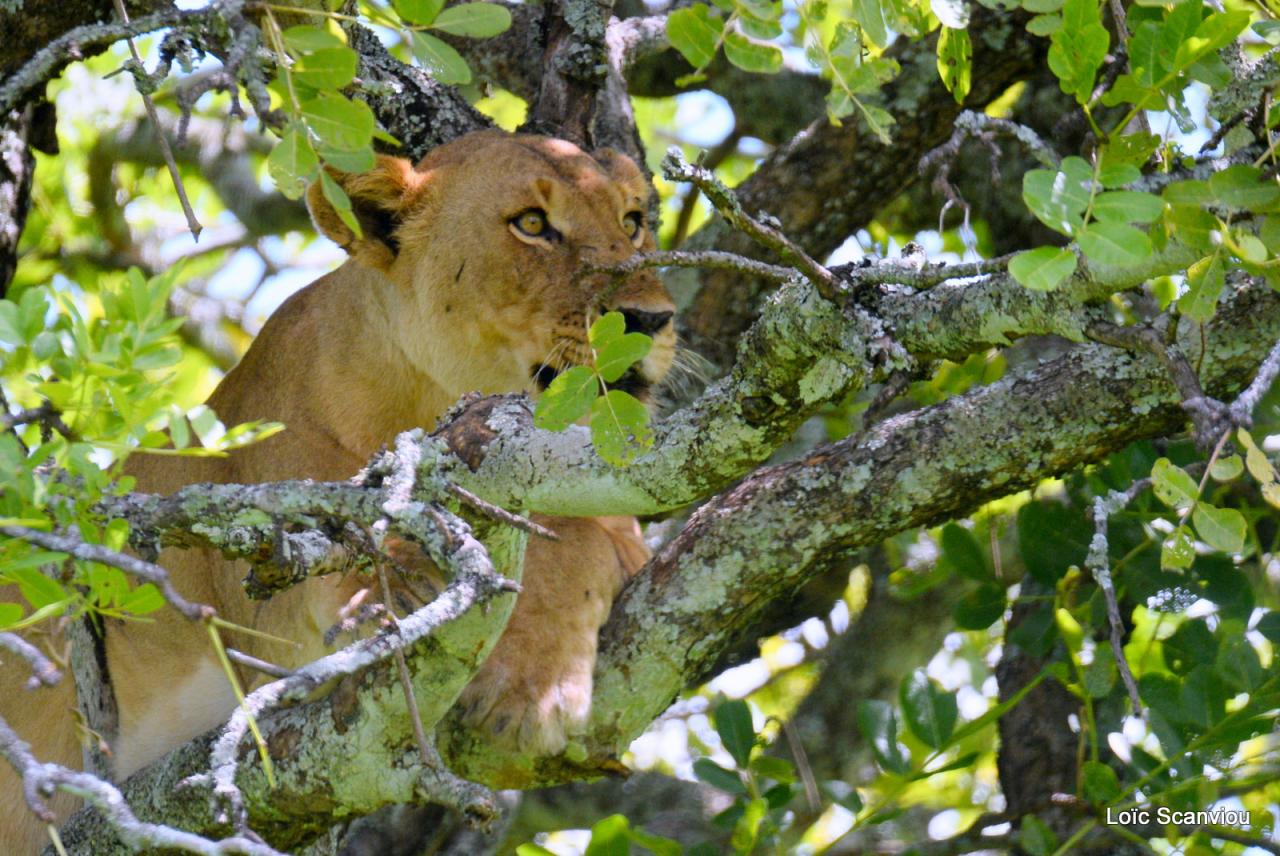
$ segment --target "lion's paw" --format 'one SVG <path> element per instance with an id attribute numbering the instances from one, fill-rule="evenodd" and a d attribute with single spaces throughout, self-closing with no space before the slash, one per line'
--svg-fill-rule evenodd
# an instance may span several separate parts
<path id="1" fill-rule="evenodd" d="M 590 709 L 592 685 L 590 672 L 514 676 L 483 670 L 462 693 L 460 701 L 465 724 L 488 735 L 494 742 L 524 753 L 539 755 L 555 755 L 563 751 L 569 739 L 584 729 Z"/>

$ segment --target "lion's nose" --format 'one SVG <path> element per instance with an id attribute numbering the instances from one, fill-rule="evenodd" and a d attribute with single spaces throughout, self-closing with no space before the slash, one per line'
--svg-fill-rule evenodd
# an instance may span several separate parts
<path id="1" fill-rule="evenodd" d="M 673 316 L 673 311 L 649 311 L 623 308 L 619 310 L 624 317 L 626 333 L 637 332 L 649 335 L 655 334 L 667 324 Z"/>

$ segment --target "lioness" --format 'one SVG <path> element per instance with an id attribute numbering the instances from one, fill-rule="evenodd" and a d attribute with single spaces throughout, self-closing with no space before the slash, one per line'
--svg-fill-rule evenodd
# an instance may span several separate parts
<path id="1" fill-rule="evenodd" d="M 336 176 L 352 200 L 364 236 L 357 238 L 314 185 L 307 197 L 316 225 L 351 255 L 347 263 L 294 295 L 272 316 L 242 360 L 218 386 L 209 403 L 227 424 L 259 419 L 280 420 L 287 431 L 221 460 L 136 455 L 129 464 L 141 490 L 167 494 L 188 483 L 348 479 L 399 432 L 417 426 L 428 427 L 465 392 L 537 392 L 566 366 L 590 362 L 586 329 L 599 312 L 620 310 L 631 328 L 654 336 L 654 346 L 627 384 L 641 393 L 664 376 L 674 357 L 673 304 L 657 277 L 646 271 L 633 274 L 604 298 L 606 278 L 579 276 L 584 263 L 612 264 L 656 245 L 644 219 L 651 191 L 631 159 L 609 151 L 590 154 L 563 140 L 485 131 L 437 148 L 418 165 L 383 155 L 370 173 Z M 542 519 L 562 540 L 529 540 L 522 591 L 505 634 L 461 700 L 472 723 L 527 750 L 556 752 L 589 712 L 597 634 L 621 585 L 649 556 L 634 518 Z M 106 622 L 107 661 L 117 696 L 121 729 L 112 751 L 121 778 L 227 718 L 236 702 L 203 628 L 166 609 L 151 623 Z M 159 558 L 187 599 L 213 605 L 225 619 L 303 643 L 301 650 L 237 636 L 248 652 L 286 666 L 298 666 L 324 653 L 323 635 L 344 603 L 369 581 L 356 576 L 315 578 L 264 602 L 248 601 L 240 586 L 246 568 L 209 551 L 174 551 Z M 78 767 L 82 752 L 71 714 L 76 702 L 69 678 L 56 689 L 22 693 L 25 664 L 7 658 L 0 670 L 0 713 L 43 760 Z M 44 830 L 26 807 L 15 773 L 0 762 L 0 853 L 28 853 L 47 843 Z"/>

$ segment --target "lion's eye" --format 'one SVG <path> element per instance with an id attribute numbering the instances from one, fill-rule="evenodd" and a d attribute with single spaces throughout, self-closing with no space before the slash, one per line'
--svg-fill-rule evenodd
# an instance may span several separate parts
<path id="1" fill-rule="evenodd" d="M 636 241 L 641 235 L 644 225 L 644 214 L 638 211 L 633 211 L 624 215 L 623 222 L 624 228 L 629 239 Z"/>
<path id="2" fill-rule="evenodd" d="M 524 211 L 510 221 L 517 231 L 528 237 L 541 238 L 552 240 L 559 236 L 556 230 L 550 226 L 546 214 L 543 210 L 534 208 Z"/>

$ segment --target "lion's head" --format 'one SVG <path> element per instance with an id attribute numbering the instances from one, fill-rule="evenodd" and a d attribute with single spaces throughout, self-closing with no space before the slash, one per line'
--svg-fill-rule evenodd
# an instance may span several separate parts
<path id="1" fill-rule="evenodd" d="M 389 281 L 386 311 L 407 358 L 451 394 L 544 389 L 560 370 L 592 361 L 586 331 L 598 315 L 615 309 L 625 316 L 627 329 L 652 335 L 655 344 L 646 359 L 614 385 L 642 396 L 668 371 L 674 355 L 673 303 L 659 279 L 648 270 L 631 274 L 618 283 L 609 275 L 583 273 L 588 267 L 614 264 L 656 245 L 646 219 L 651 189 L 633 160 L 610 150 L 588 153 L 569 142 L 545 137 L 488 131 L 473 133 L 434 150 L 415 167 L 402 158 L 380 156 L 372 172 L 333 175 L 350 198 L 363 235 L 356 237 L 315 184 L 307 198 L 318 227 L 364 266 Z"/>

